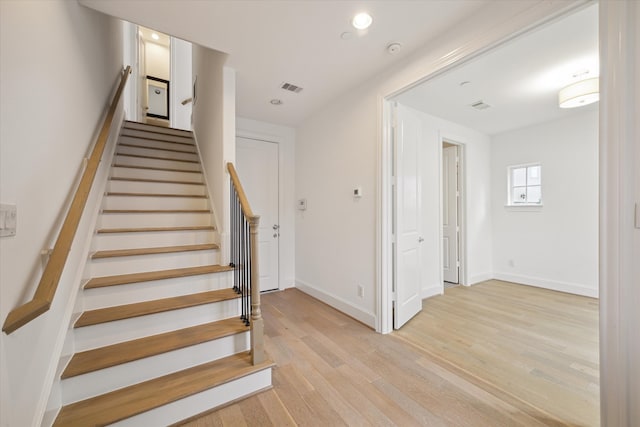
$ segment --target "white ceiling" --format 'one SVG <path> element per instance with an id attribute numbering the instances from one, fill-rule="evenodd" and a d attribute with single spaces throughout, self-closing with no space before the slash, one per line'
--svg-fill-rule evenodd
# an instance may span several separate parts
<path id="1" fill-rule="evenodd" d="M 227 65 L 237 70 L 237 114 L 244 117 L 293 126 L 327 104 L 342 92 L 367 80 L 406 57 L 437 35 L 477 11 L 491 0 L 388 0 L 384 1 L 316 0 L 262 1 L 258 0 L 236 1 L 169 0 L 161 1 L 131 0 L 79 0 L 82 4 L 120 18 L 229 54 Z M 359 11 L 368 11 L 373 17 L 373 25 L 360 35 L 350 24 L 352 17 Z M 298 94 L 290 93 L 278 88 L 283 81 L 305 88 Z M 393 56 L 386 52 L 386 46 L 393 42 L 402 43 L 402 49 Z M 350 40 L 343 40 L 340 35 L 347 30 L 354 34 Z M 281 99 L 283 104 L 275 107 L 268 102 L 275 97 Z"/>
<path id="2" fill-rule="evenodd" d="M 399 102 L 425 112 L 469 127 L 491 135 L 556 119 L 597 107 L 597 103 L 589 106 L 571 109 L 559 109 L 558 104 L 558 92 L 562 87 L 586 77 L 573 78 L 574 74 L 589 70 L 588 76 L 595 77 L 599 76 L 598 53 L 598 10 L 596 4 L 518 38 L 472 61 L 431 79 L 396 98 Z M 493 107 L 479 111 L 469 106 L 480 99 Z M 465 81 L 471 82 L 463 86 L 459 84 Z"/>

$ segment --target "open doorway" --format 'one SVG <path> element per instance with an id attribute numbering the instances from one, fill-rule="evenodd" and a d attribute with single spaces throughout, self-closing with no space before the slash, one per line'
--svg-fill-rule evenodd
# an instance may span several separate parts
<path id="1" fill-rule="evenodd" d="M 423 229 L 422 298 L 440 294 L 436 289 L 444 282 L 444 262 L 456 266 L 455 255 L 445 254 L 444 230 L 436 218 L 444 218 L 444 177 L 438 172 L 445 167 L 439 160 L 444 152 L 443 142 L 455 142 L 464 148 L 464 175 L 459 181 L 467 197 L 458 207 L 461 232 L 458 240 L 460 255 L 459 283 L 468 286 L 491 279 L 496 279 L 590 297 L 598 297 L 598 104 L 582 104 L 577 108 L 561 108 L 558 97 L 574 84 L 598 78 L 598 5 L 591 5 L 531 31 L 444 73 L 431 77 L 386 100 L 385 111 L 408 110 L 421 121 L 423 163 L 427 172 L 422 180 Z M 384 195 L 394 193 L 393 182 L 402 182 L 403 176 L 383 176 L 383 219 L 388 214 L 391 231 L 402 212 L 392 211 L 397 198 Z M 394 283 L 395 288 L 382 284 L 382 310 L 391 311 L 401 283 Z M 404 268 L 385 255 L 398 251 L 393 245 L 395 236 L 386 236 L 388 251 L 382 250 L 383 271 Z M 391 147 L 402 145 L 401 140 L 383 145 L 383 163 L 397 161 Z M 381 314 L 382 330 L 391 330 L 391 315 Z M 390 129 L 402 119 L 386 114 Z M 395 165 L 391 164 L 382 170 L 384 175 L 394 170 Z M 518 181 L 523 172 L 529 181 Z M 440 238 L 433 239 L 434 226 Z M 385 277 L 392 279 L 398 275 L 394 272 Z"/>
<path id="2" fill-rule="evenodd" d="M 124 63 L 132 65 L 133 78 L 127 86 L 125 94 L 126 119 L 161 126 L 187 130 L 191 130 L 192 96 L 193 92 L 192 75 L 192 44 L 188 42 L 152 29 L 125 22 L 124 27 Z"/>
<path id="3" fill-rule="evenodd" d="M 445 289 L 459 285 L 461 281 L 461 259 L 462 233 L 461 222 L 462 210 L 461 165 L 461 153 L 462 147 L 457 144 L 443 140 L 442 145 L 441 175 L 442 189 L 442 255 L 443 259 L 442 266 L 443 285 Z"/>

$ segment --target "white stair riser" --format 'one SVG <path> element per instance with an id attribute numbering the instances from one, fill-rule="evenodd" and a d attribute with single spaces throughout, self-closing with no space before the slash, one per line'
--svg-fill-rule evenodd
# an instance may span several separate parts
<path id="1" fill-rule="evenodd" d="M 165 141 L 186 143 L 193 144 L 193 139 L 187 136 L 171 135 L 164 133 L 147 132 L 138 130 L 130 129 L 123 129 L 122 134 L 124 136 L 134 136 L 140 138 L 148 138 L 148 139 Z"/>
<path id="2" fill-rule="evenodd" d="M 249 331 L 243 333 L 225 337 L 150 357 L 93 372 L 62 380 L 62 401 L 64 405 L 82 400 L 141 382 L 149 380 L 172 373 L 248 350 L 250 346 L 249 339 Z"/>
<path id="3" fill-rule="evenodd" d="M 115 155 L 115 164 L 122 165 L 140 166 L 172 169 L 194 171 L 200 171 L 199 164 L 195 163 L 180 162 L 176 161 L 139 158 L 134 157 Z"/>
<path id="4" fill-rule="evenodd" d="M 118 154 L 129 154 L 146 156 L 159 157 L 169 160 L 182 160 L 199 161 L 198 155 L 194 153 L 186 153 L 174 151 L 167 151 L 154 148 L 147 148 L 131 147 L 126 145 L 124 146 L 118 146 L 116 150 Z"/>
<path id="5" fill-rule="evenodd" d="M 148 179 L 184 181 L 200 183 L 203 182 L 202 173 L 180 172 L 157 170 L 140 169 L 120 167 L 112 167 L 111 171 L 113 177 Z"/>
<path id="6" fill-rule="evenodd" d="M 174 246 L 200 244 L 215 243 L 215 232 L 211 230 L 198 230 L 194 231 L 174 231 L 152 232 L 126 233 L 103 233 L 95 235 L 93 241 L 93 250 L 99 250 L 137 249 L 138 248 Z"/>
<path id="7" fill-rule="evenodd" d="M 195 251 L 137 256 L 92 259 L 88 266 L 88 273 L 87 277 L 98 277 L 107 276 L 115 274 L 126 274 L 178 268 L 182 268 L 218 264 L 219 256 L 218 251 L 210 250 L 205 251 Z"/>
<path id="8" fill-rule="evenodd" d="M 75 348 L 76 352 L 87 350 L 145 337 L 210 322 L 239 316 L 240 303 L 238 299 L 230 300 L 149 315 L 78 328 L 75 328 Z"/>
<path id="9" fill-rule="evenodd" d="M 148 139 L 144 139 L 122 136 L 118 142 L 121 143 L 135 145 L 150 148 L 157 148 L 162 149 L 175 150 L 185 152 L 197 153 L 196 147 L 194 145 L 176 144 L 172 142 L 167 142 L 159 141 Z"/>
<path id="10" fill-rule="evenodd" d="M 241 398 L 242 397 L 271 387 L 271 369 L 269 368 L 226 383 L 219 386 L 157 408 L 115 423 L 111 426 L 124 427 L 170 425 Z"/>
<path id="11" fill-rule="evenodd" d="M 233 271 L 213 274 L 177 278 L 158 281 L 143 282 L 131 284 L 90 289 L 84 289 L 83 294 L 84 309 L 89 310 L 153 300 L 228 288 L 233 287 Z"/>
<path id="12" fill-rule="evenodd" d="M 198 184 L 185 184 L 169 183 L 147 182 L 128 181 L 116 180 L 109 180 L 107 191 L 112 192 L 146 193 L 155 194 L 178 194 L 201 195 L 206 195 L 204 185 Z"/>
<path id="13" fill-rule="evenodd" d="M 120 210 L 125 209 L 144 209 L 148 210 L 159 209 L 176 209 L 197 210 L 208 209 L 208 199 L 192 197 L 167 197 L 145 196 L 105 196 L 103 203 L 103 209 L 111 210 L 112 209 Z"/>
<path id="14" fill-rule="evenodd" d="M 208 226 L 213 225 L 213 219 L 210 212 L 196 213 L 188 213 L 179 212 L 175 213 L 105 213 L 100 216 L 98 224 L 100 229 L 106 228 L 165 227 L 200 226 Z"/>

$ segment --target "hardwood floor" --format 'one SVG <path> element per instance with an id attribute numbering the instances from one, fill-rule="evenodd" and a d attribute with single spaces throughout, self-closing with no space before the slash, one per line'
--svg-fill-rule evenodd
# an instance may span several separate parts
<path id="1" fill-rule="evenodd" d="M 446 290 L 445 295 L 425 300 L 423 312 L 410 321 L 401 331 L 384 336 L 295 289 L 262 295 L 266 350 L 276 363 L 272 389 L 185 423 L 189 427 L 222 426 L 289 426 L 387 425 L 410 426 L 597 426 L 599 421 L 598 378 L 597 300 L 490 280 L 470 288 L 457 287 Z"/>

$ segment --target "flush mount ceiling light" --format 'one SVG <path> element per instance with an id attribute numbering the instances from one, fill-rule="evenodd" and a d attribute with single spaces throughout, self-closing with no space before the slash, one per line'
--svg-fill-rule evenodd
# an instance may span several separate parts
<path id="1" fill-rule="evenodd" d="M 283 101 L 279 99 L 271 99 L 270 102 L 272 105 L 282 105 L 283 103 Z"/>
<path id="2" fill-rule="evenodd" d="M 156 33 L 152 33 L 151 36 L 154 40 L 159 40 L 159 35 Z"/>
<path id="3" fill-rule="evenodd" d="M 570 85 L 560 90 L 558 98 L 560 108 L 572 108 L 584 106 L 599 101 L 599 78 L 589 78 Z"/>
<path id="4" fill-rule="evenodd" d="M 355 15 L 352 21 L 352 24 L 356 29 L 361 30 L 367 29 L 372 23 L 373 19 L 372 20 L 372 16 L 365 12 Z"/>

